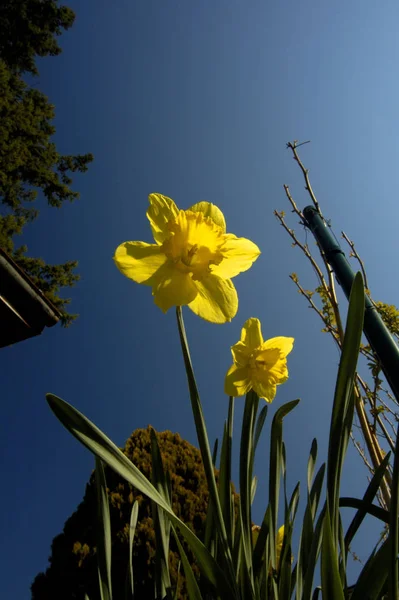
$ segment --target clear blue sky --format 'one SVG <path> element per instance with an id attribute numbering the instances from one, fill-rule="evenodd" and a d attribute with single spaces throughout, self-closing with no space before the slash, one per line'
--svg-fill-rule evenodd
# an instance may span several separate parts
<path id="1" fill-rule="evenodd" d="M 67 331 L 58 326 L 38 337 L 2 350 L 2 413 L 0 439 L 3 491 L 0 498 L 0 545 L 3 597 L 26 600 L 33 577 L 47 565 L 51 542 L 81 500 L 94 458 L 63 429 L 47 407 L 44 395 L 48 390 L 73 403 L 121 446 L 134 429 L 152 424 L 157 430 L 171 429 L 196 444 L 173 309 L 166 317 L 153 305 L 150 290 L 125 279 L 111 261 L 115 246 L 126 240 L 152 241 L 146 214 L 148 192 L 160 192 L 173 198 L 182 209 L 200 200 L 212 201 L 224 211 L 229 231 L 254 240 L 263 253 L 251 270 L 235 279 L 241 305 L 234 322 L 221 326 L 208 324 L 186 310 L 186 324 L 211 441 L 220 434 L 228 410 L 222 382 L 230 361 L 230 346 L 237 341 L 243 322 L 252 315 L 262 320 L 264 336 L 295 336 L 295 349 L 289 357 L 290 380 L 280 388 L 269 415 L 285 402 L 300 396 L 301 403 L 285 423 L 290 486 L 304 479 L 311 440 L 316 435 L 324 459 L 338 355 L 331 340 L 320 333 L 321 326 L 287 277 L 295 270 L 308 288 L 315 282 L 312 274 L 273 216 L 273 208 L 288 209 L 282 185 L 288 183 L 300 207 L 308 204 L 301 176 L 284 144 L 292 139 L 313 141 L 301 150 L 323 210 L 338 235 L 342 228 L 353 238 L 368 267 L 370 285 L 375 298 L 399 304 L 396 257 L 398 212 L 395 188 L 398 154 L 398 4 L 393 0 L 378 4 L 369 0 L 281 2 L 222 0 L 191 1 L 69 0 L 77 16 L 74 27 L 61 37 L 62 56 L 41 60 L 38 85 L 56 106 L 56 142 L 61 153 L 93 152 L 96 158 L 88 173 L 74 179 L 82 198 L 58 211 L 43 206 L 39 218 L 25 234 L 30 253 L 55 263 L 78 258 L 82 279 L 73 291 L 71 310 L 80 313 L 80 319 Z M 259 521 L 267 500 L 268 427 L 266 427 L 256 468 L 260 481 L 254 516 Z M 343 481 L 343 494 L 359 495 L 366 483 L 366 472 L 351 449 Z M 360 535 L 358 554 L 365 559 L 378 530 L 371 526 Z M 242 403 L 237 401 L 237 429 Z"/>

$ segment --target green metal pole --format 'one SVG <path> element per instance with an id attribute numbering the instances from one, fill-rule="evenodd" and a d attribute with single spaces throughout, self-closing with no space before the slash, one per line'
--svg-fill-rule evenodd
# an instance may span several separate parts
<path id="1" fill-rule="evenodd" d="M 378 357 L 384 374 L 397 400 L 399 401 L 399 349 L 370 299 L 366 295 L 365 307 L 364 326 L 363 330 L 370 345 Z M 317 210 L 312 206 L 308 206 L 302 211 L 306 222 L 324 253 L 328 262 L 335 273 L 338 282 L 341 286 L 348 300 L 355 275 L 348 262 L 344 253 Z"/>

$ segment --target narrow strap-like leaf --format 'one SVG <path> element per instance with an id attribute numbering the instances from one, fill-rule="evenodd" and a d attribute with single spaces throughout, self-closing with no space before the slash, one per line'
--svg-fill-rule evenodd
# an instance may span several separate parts
<path id="1" fill-rule="evenodd" d="M 389 537 L 380 547 L 377 551 L 372 553 L 363 568 L 358 578 L 350 600 L 379 600 L 381 597 L 381 592 L 388 577 L 388 573 L 390 568 L 390 555 L 391 551 Z M 398 591 L 396 589 L 396 594 L 388 596 L 390 600 L 396 600 Z"/>
<path id="2" fill-rule="evenodd" d="M 134 596 L 134 582 L 133 559 L 133 551 L 134 537 L 136 529 L 138 517 L 138 501 L 136 500 L 133 504 L 130 518 L 129 531 L 129 561 L 128 565 L 126 583 L 127 581 L 126 590 L 126 600 L 131 600 Z"/>
<path id="3" fill-rule="evenodd" d="M 340 363 L 337 376 L 331 420 L 328 452 L 327 471 L 327 493 L 331 523 L 332 542 L 336 555 L 338 551 L 338 518 L 340 482 L 345 454 L 352 424 L 354 405 L 354 383 L 364 320 L 365 300 L 364 286 L 361 274 L 357 273 L 354 280 L 350 296 L 345 332 Z M 323 597 L 325 592 L 323 587 Z"/>
<path id="4" fill-rule="evenodd" d="M 96 456 L 95 463 L 95 477 L 97 496 L 97 554 L 99 578 L 101 595 L 103 600 L 112 600 L 111 563 L 111 531 L 109 507 L 106 482 L 104 468 L 101 460 Z"/>
<path id="5" fill-rule="evenodd" d="M 155 575 L 154 579 L 157 592 L 156 596 L 162 598 L 171 595 L 171 584 L 169 570 L 169 525 L 170 521 L 166 518 L 162 509 L 153 501 L 151 502 L 155 536 L 156 551 L 155 554 Z M 170 505 L 168 486 L 161 455 L 156 434 L 153 428 L 150 429 L 151 441 L 151 452 L 152 460 L 151 477 L 152 483 L 168 505 Z"/>
<path id="6" fill-rule="evenodd" d="M 268 410 L 268 406 L 266 403 L 262 408 L 259 414 L 256 426 L 254 437 L 254 448 L 256 452 L 256 450 L 264 425 L 267 415 Z"/>
<path id="7" fill-rule="evenodd" d="M 365 509 L 368 514 L 375 517 L 384 523 L 389 524 L 390 520 L 390 512 L 374 504 L 371 504 Z M 341 497 L 339 501 L 340 507 L 348 507 L 358 509 L 363 509 L 365 506 L 362 500 L 357 498 L 349 497 Z"/>
<path id="8" fill-rule="evenodd" d="M 277 522 L 279 498 L 280 481 L 282 464 L 282 446 L 283 420 L 286 415 L 294 409 L 299 402 L 299 399 L 287 403 L 280 407 L 275 414 L 272 422 L 270 446 L 269 488 L 270 516 L 270 524 L 271 528 L 269 532 L 270 549 L 272 566 L 276 570 L 275 558 L 276 554 L 275 543 L 275 537 L 277 530 Z"/>
<path id="9" fill-rule="evenodd" d="M 377 493 L 382 479 L 384 476 L 390 457 L 390 451 L 385 457 L 375 472 L 368 486 L 361 502 L 361 506 L 356 513 L 349 526 L 345 535 L 345 549 L 347 555 L 350 545 L 355 535 L 368 512 Z"/>
<path id="10" fill-rule="evenodd" d="M 392 484 L 390 512 L 389 534 L 390 564 L 388 584 L 389 592 L 389 598 L 393 600 L 398 600 L 399 598 L 398 556 L 399 516 L 399 431 L 399 425 L 398 427 L 394 457 L 394 461 L 392 477 Z"/>
<path id="11" fill-rule="evenodd" d="M 259 400 L 258 396 L 251 390 L 246 396 L 242 425 L 240 452 L 240 463 L 239 467 L 240 479 L 240 501 L 241 531 L 245 563 L 245 566 L 248 572 L 245 580 L 251 588 L 251 590 L 247 590 L 247 594 L 254 594 L 252 568 L 252 532 L 251 509 L 251 496 L 253 453 L 254 443 L 253 436 L 256 420 L 256 416 Z"/>
<path id="12" fill-rule="evenodd" d="M 181 543 L 174 527 L 172 525 L 172 532 L 176 541 L 181 559 L 186 580 L 186 584 L 188 596 L 189 600 L 203 600 L 200 590 L 191 566 L 183 547 Z"/>
<path id="13" fill-rule="evenodd" d="M 229 543 L 231 548 L 233 545 L 233 529 L 234 531 L 232 504 L 231 499 L 232 495 L 231 478 L 232 452 L 232 439 L 233 425 L 234 403 L 234 399 L 230 396 L 229 403 L 228 419 L 225 425 L 221 452 L 219 476 L 219 494 L 221 507 L 227 533 Z"/>
<path id="14" fill-rule="evenodd" d="M 224 567 L 226 576 L 232 589 L 236 587 L 232 558 L 218 494 L 208 437 L 201 403 L 191 361 L 181 308 L 178 306 L 176 311 L 179 333 L 187 378 L 191 403 L 198 440 L 209 490 L 210 501 L 213 505 L 213 514 L 214 522 L 219 534 L 219 539 L 222 551 L 221 555 L 224 563 Z"/>
<path id="15" fill-rule="evenodd" d="M 345 600 L 338 565 L 338 556 L 336 551 L 336 547 L 333 542 L 330 518 L 329 514 L 328 499 L 327 502 L 327 507 L 324 515 L 321 560 L 321 583 L 323 600 Z"/>

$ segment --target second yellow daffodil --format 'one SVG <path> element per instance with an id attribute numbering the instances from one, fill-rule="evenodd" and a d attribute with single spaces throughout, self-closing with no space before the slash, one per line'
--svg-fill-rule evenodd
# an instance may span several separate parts
<path id="1" fill-rule="evenodd" d="M 223 323 L 232 319 L 236 314 L 238 307 L 237 293 L 231 279 L 240 273 L 249 269 L 260 253 L 259 248 L 250 240 L 226 233 L 225 219 L 219 208 L 209 202 L 200 202 L 192 206 L 187 210 L 179 210 L 173 200 L 160 194 L 151 194 L 149 198 L 150 206 L 147 212 L 155 242 L 151 244 L 136 241 L 123 243 L 117 248 L 114 258 L 117 267 L 124 275 L 138 283 L 151 286 L 155 303 L 165 312 L 173 306 L 188 305 L 193 312 L 206 320 L 216 323 Z"/>
<path id="2" fill-rule="evenodd" d="M 276 394 L 276 386 L 282 384 L 288 379 L 287 356 L 293 348 L 294 339 L 290 337 L 277 337 L 264 341 L 261 330 L 260 319 L 250 318 L 245 323 L 242 329 L 240 341 L 232 346 L 233 364 L 225 376 L 225 391 L 227 395 L 236 397 L 246 395 L 252 388 L 259 397 L 264 399 L 268 402 L 272 402 Z"/>
<path id="3" fill-rule="evenodd" d="M 285 528 L 283 524 L 279 529 L 277 533 L 275 545 L 276 555 L 276 568 L 278 572 L 280 568 L 280 564 L 282 549 L 283 547 Z M 255 547 L 259 534 L 261 527 L 257 525 L 252 525 L 252 539 L 253 547 Z M 293 562 L 293 556 L 291 556 L 291 562 Z M 271 566 L 270 568 L 270 574 L 271 572 Z"/>

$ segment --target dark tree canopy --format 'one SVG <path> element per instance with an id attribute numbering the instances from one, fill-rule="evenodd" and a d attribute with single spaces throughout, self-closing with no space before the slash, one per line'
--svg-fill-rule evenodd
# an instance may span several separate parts
<path id="1" fill-rule="evenodd" d="M 52 56 L 60 54 L 61 50 L 56 39 L 63 31 L 71 27 L 75 18 L 74 12 L 66 6 L 58 6 L 58 0 L 2 0 L 0 4 L 0 55 L 11 69 L 32 74 L 39 74 L 35 62 L 36 57 Z"/>
<path id="2" fill-rule="evenodd" d="M 32 587 L 32 600 L 83 600 L 85 592 L 93 600 L 99 597 L 97 566 L 95 553 L 96 537 L 94 526 L 96 515 L 96 494 L 92 476 L 87 486 L 83 501 L 65 524 L 63 532 L 53 540 L 49 568 L 35 578 Z M 145 600 L 154 597 L 153 569 L 155 548 L 155 539 L 150 501 L 107 467 L 106 475 L 111 517 L 112 549 L 112 586 L 114 599 L 123 598 L 128 560 L 128 538 L 130 515 L 133 503 L 137 498 L 139 502 L 139 519 L 134 542 L 133 567 L 135 582 L 135 600 Z M 208 497 L 207 485 L 200 452 L 177 434 L 166 431 L 157 435 L 165 470 L 169 472 L 171 480 L 173 510 L 199 537 L 203 537 Z M 151 451 L 150 428 L 136 430 L 128 440 L 123 451 L 149 480 L 151 476 Z M 172 537 L 170 563 L 172 585 L 176 584 L 179 557 Z M 182 570 L 179 575 L 179 599 L 186 598 L 185 582 Z M 197 566 L 193 565 L 195 572 L 199 574 Z M 192 557 L 186 547 L 187 554 Z"/>
<path id="3" fill-rule="evenodd" d="M 61 51 L 56 38 L 74 23 L 74 12 L 53 0 L 5 0 L 0 3 L 0 246 L 9 253 L 60 311 L 63 315 L 63 324 L 67 325 L 75 318 L 64 309 L 69 302 L 58 294 L 63 287 L 73 285 L 80 277 L 73 272 L 78 262 L 72 261 L 59 265 L 49 265 L 42 259 L 28 257 L 26 245 L 15 249 L 15 237 L 23 232 L 24 226 L 39 216 L 33 201 L 42 193 L 50 206 L 60 208 L 65 200 L 71 201 L 78 197 L 78 193 L 70 188 L 72 173 L 85 172 L 93 158 L 92 154 L 78 155 L 61 155 L 51 140 L 55 132 L 52 122 L 54 118 L 54 107 L 43 93 L 29 86 L 23 78 L 24 73 L 37 74 L 36 56 L 58 55 Z"/>

